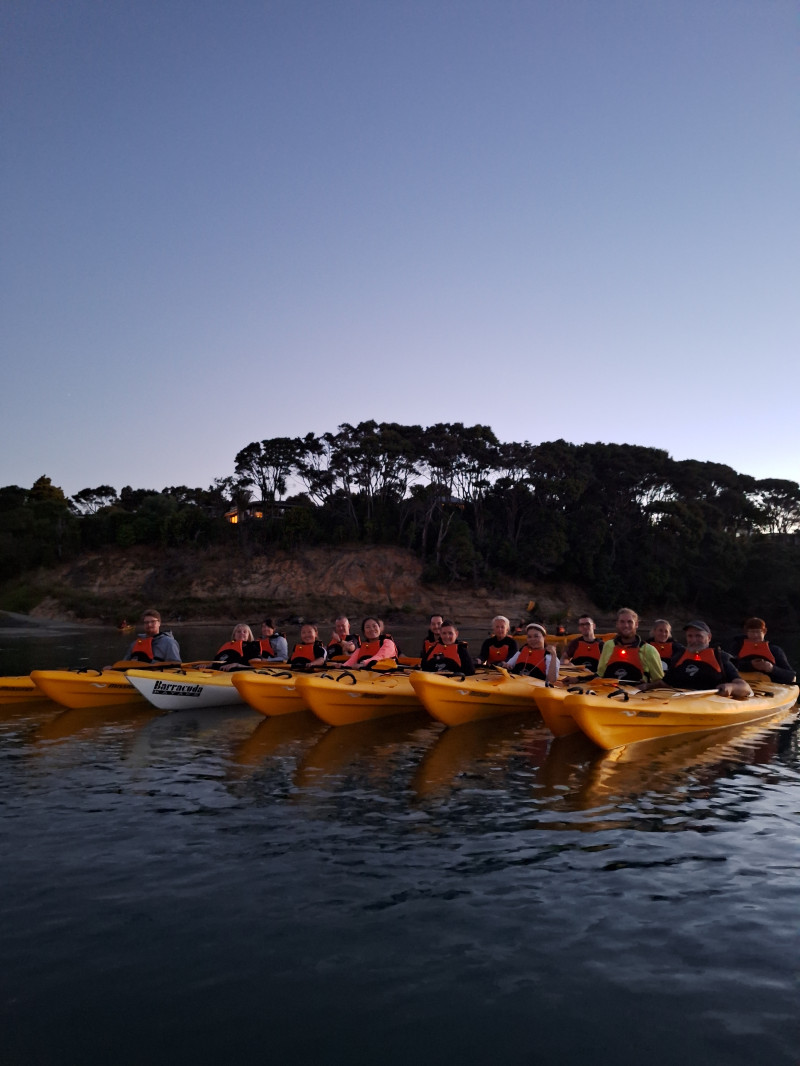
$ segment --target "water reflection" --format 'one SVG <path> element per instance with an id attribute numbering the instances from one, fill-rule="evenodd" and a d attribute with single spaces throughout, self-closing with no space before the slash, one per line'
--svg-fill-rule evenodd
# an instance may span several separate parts
<path id="1" fill-rule="evenodd" d="M 126 732 L 135 730 L 159 715 L 159 711 L 147 705 L 133 705 L 127 704 L 63 710 L 38 727 L 32 738 L 34 743 L 40 743 L 46 741 L 65 741 L 83 734 L 87 735 L 99 734 L 111 726 Z"/>

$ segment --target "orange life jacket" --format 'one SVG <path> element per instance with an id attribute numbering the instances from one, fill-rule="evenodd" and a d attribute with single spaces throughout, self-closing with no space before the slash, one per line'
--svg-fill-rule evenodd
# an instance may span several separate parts
<path id="1" fill-rule="evenodd" d="M 595 667 L 599 661 L 602 645 L 599 639 L 589 642 L 579 639 L 573 654 L 571 657 L 571 662 L 576 665 L 591 665 Z"/>
<path id="2" fill-rule="evenodd" d="M 431 662 L 436 661 L 436 670 L 454 669 L 460 673 L 462 669 L 462 664 L 460 656 L 459 646 L 460 642 L 450 645 L 446 645 L 437 641 L 432 646 L 430 652 L 427 656 L 426 661 Z"/>
<path id="3" fill-rule="evenodd" d="M 507 661 L 514 653 L 506 643 L 499 646 L 494 645 L 490 645 L 488 651 L 487 663 L 492 664 L 501 663 Z"/>
<path id="4" fill-rule="evenodd" d="M 735 658 L 737 666 L 742 669 L 752 669 L 752 659 L 757 658 L 762 658 L 775 664 L 775 659 L 773 654 L 767 641 L 752 641 L 745 638 L 740 649 L 736 654 Z"/>
<path id="5" fill-rule="evenodd" d="M 317 640 L 315 642 L 307 644 L 295 644 L 291 654 L 290 661 L 292 665 L 296 664 L 309 663 L 320 657 L 322 646 Z"/>
<path id="6" fill-rule="evenodd" d="M 670 669 L 670 681 L 676 683 L 678 687 L 694 689 L 712 688 L 724 682 L 725 676 L 719 661 L 714 651 L 710 646 L 699 651 L 691 651 L 687 649 Z"/>
<path id="7" fill-rule="evenodd" d="M 659 642 L 655 640 L 650 640 L 649 642 L 658 652 L 661 659 L 668 662 L 672 658 L 675 653 L 673 641 L 665 642 Z"/>
<path id="8" fill-rule="evenodd" d="M 378 652 L 384 641 L 392 638 L 387 636 L 382 636 L 375 640 L 365 642 L 357 650 L 357 662 L 374 657 Z"/>
<path id="9" fill-rule="evenodd" d="M 129 658 L 131 660 L 150 663 L 154 662 L 153 645 L 153 637 L 138 637 L 134 642 Z"/>
<path id="10" fill-rule="evenodd" d="M 615 645 L 613 651 L 604 669 L 603 677 L 612 677 L 618 680 L 633 681 L 641 681 L 644 677 L 644 669 L 641 659 L 638 645 Z"/>
<path id="11" fill-rule="evenodd" d="M 545 663 L 546 653 L 545 649 L 536 649 L 526 645 L 521 648 L 516 662 L 513 668 L 514 673 L 535 677 L 544 680 L 546 676 L 545 669 Z"/>
<path id="12" fill-rule="evenodd" d="M 258 641 L 260 653 L 262 657 L 276 657 L 277 653 L 272 646 L 269 638 L 263 638 Z"/>

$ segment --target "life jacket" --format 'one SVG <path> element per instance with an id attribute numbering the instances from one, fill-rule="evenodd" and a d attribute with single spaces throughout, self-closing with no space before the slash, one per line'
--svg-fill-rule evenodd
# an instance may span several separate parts
<path id="1" fill-rule="evenodd" d="M 138 637 L 134 642 L 128 659 L 132 661 L 151 663 L 155 660 L 153 649 L 153 637 Z"/>
<path id="2" fill-rule="evenodd" d="M 738 669 L 753 669 L 751 661 L 755 658 L 762 658 L 775 664 L 775 658 L 767 641 L 754 641 L 744 638 L 741 647 L 735 654 L 735 662 Z"/>
<path id="3" fill-rule="evenodd" d="M 516 651 L 516 644 L 513 651 L 507 643 L 502 643 L 498 645 L 494 644 L 490 644 L 488 650 L 487 663 L 491 665 L 507 661 Z"/>
<path id="4" fill-rule="evenodd" d="M 261 638 L 258 642 L 260 655 L 262 657 L 277 657 L 277 653 L 274 649 L 269 638 Z"/>
<path id="5" fill-rule="evenodd" d="M 674 641 L 664 642 L 659 642 L 655 640 L 650 640 L 649 642 L 658 652 L 661 659 L 667 662 L 672 658 L 675 653 L 674 645 Z"/>
<path id="6" fill-rule="evenodd" d="M 341 638 L 336 634 L 332 634 L 331 639 L 327 646 L 328 657 L 337 656 L 346 654 L 342 645 L 343 640 L 351 641 L 355 644 L 356 648 L 360 646 L 360 639 L 357 635 L 349 634 L 345 637 Z"/>
<path id="7" fill-rule="evenodd" d="M 435 671 L 462 671 L 462 664 L 459 649 L 465 645 L 462 641 L 451 645 L 445 645 L 437 641 L 432 646 L 430 652 L 425 659 L 429 663 L 435 663 Z"/>
<path id="8" fill-rule="evenodd" d="M 306 665 L 311 662 L 320 657 L 324 649 L 320 641 L 316 641 L 308 644 L 295 644 L 291 654 L 290 661 L 290 665 Z"/>
<path id="9" fill-rule="evenodd" d="M 542 680 L 546 679 L 545 664 L 546 653 L 545 649 L 536 649 L 526 645 L 521 648 L 517 661 L 512 669 L 514 673 L 538 678 Z"/>
<path id="10" fill-rule="evenodd" d="M 576 665 L 589 666 L 596 669 L 602 648 L 602 641 L 599 639 L 589 642 L 579 639 L 573 654 L 571 657 L 571 662 Z"/>
<path id="11" fill-rule="evenodd" d="M 386 634 L 375 640 L 369 641 L 365 641 L 357 650 L 357 662 L 376 656 L 380 648 L 385 640 L 391 640 L 392 638 Z"/>
<path id="12" fill-rule="evenodd" d="M 244 661 L 244 646 L 245 642 L 240 640 L 241 641 L 229 641 L 219 648 L 216 654 L 218 659 L 223 657 L 224 653 L 231 651 L 237 655 L 240 661 Z"/>
<path id="13" fill-rule="evenodd" d="M 693 689 L 703 689 L 716 687 L 725 681 L 725 676 L 719 660 L 711 646 L 698 651 L 691 651 L 687 649 L 680 657 L 675 664 L 670 666 L 670 681 L 676 683 L 677 687 Z"/>
<path id="14" fill-rule="evenodd" d="M 615 644 L 611 655 L 604 668 L 603 676 L 626 681 L 641 681 L 644 677 L 644 669 L 641 659 L 639 649 L 640 645 L 621 645 Z"/>
<path id="15" fill-rule="evenodd" d="M 429 630 L 422 647 L 422 657 L 424 658 L 438 642 L 438 638 L 434 636 L 431 630 Z"/>

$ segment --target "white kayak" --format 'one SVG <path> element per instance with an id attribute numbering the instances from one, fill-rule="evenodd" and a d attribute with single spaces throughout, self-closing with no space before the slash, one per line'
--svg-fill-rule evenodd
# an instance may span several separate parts
<path id="1" fill-rule="evenodd" d="M 232 673 L 212 670 L 194 669 L 161 671 L 132 669 L 127 671 L 126 678 L 148 702 L 160 710 L 169 711 L 225 706 L 242 706 L 244 702 L 238 691 L 232 684 Z"/>

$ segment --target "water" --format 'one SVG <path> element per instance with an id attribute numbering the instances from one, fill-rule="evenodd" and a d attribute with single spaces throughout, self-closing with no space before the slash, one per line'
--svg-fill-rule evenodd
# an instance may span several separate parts
<path id="1" fill-rule="evenodd" d="M 275 1063 L 571 1064 L 797 1064 L 796 891 L 800 853 L 800 759 L 792 721 L 758 733 L 676 742 L 635 761 L 611 760 L 579 736 L 552 742 L 535 713 L 445 730 L 422 714 L 331 730 L 306 713 L 270 720 L 246 709 L 157 715 L 149 710 L 64 711 L 43 703 L 0 711 L 0 851 L 4 890 L 0 896 L 0 1061 L 7 1064 L 216 1063 L 242 1059 Z M 5 638 L 5 655 L 22 657 L 27 638 Z"/>

